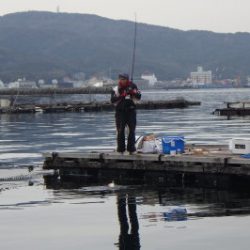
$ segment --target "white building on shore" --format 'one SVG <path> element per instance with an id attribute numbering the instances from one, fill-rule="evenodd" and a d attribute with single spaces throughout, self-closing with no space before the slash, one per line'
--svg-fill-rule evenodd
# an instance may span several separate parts
<path id="1" fill-rule="evenodd" d="M 116 85 L 116 82 L 111 79 L 107 77 L 93 77 L 89 79 L 90 80 L 85 81 L 86 86 L 95 87 L 107 87 Z"/>
<path id="2" fill-rule="evenodd" d="M 8 86 L 10 88 L 37 88 L 37 85 L 35 81 L 29 81 L 24 78 L 22 79 L 18 79 L 17 81 L 9 83 Z"/>
<path id="3" fill-rule="evenodd" d="M 158 81 L 154 73 L 150 73 L 146 72 L 147 73 L 143 73 L 141 76 L 141 77 L 143 80 L 147 80 L 149 82 L 149 86 L 152 87 L 154 87 L 157 81 Z"/>
<path id="4" fill-rule="evenodd" d="M 198 66 L 196 72 L 191 72 L 190 77 L 191 75 L 191 83 L 195 86 L 200 86 L 208 84 L 212 84 L 212 71 L 204 71 L 203 68 L 204 67 Z"/>
<path id="5" fill-rule="evenodd" d="M 4 83 L 0 80 L 0 88 L 5 88 L 5 87 Z"/>

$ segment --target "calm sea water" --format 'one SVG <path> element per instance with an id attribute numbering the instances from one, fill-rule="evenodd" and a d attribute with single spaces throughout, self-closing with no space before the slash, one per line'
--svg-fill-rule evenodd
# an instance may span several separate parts
<path id="1" fill-rule="evenodd" d="M 44 173 L 41 168 L 43 160 L 41 153 L 49 151 L 94 151 L 102 149 L 111 150 L 115 149 L 115 138 L 114 115 L 111 111 L 104 113 L 80 113 L 0 115 L 0 240 L 2 249 L 138 249 L 249 249 L 250 197 L 248 190 L 239 192 L 182 188 L 158 188 L 135 186 L 117 186 L 109 188 L 106 183 L 98 184 L 94 183 L 90 186 L 61 188 L 46 185 L 43 178 Z M 152 132 L 161 135 L 184 135 L 188 143 L 205 144 L 227 144 L 229 139 L 233 137 L 249 137 L 250 131 L 250 118 L 235 118 L 230 120 L 210 114 L 217 108 L 223 106 L 223 102 L 228 101 L 248 100 L 250 93 L 249 89 L 228 90 L 148 91 L 143 94 L 144 99 L 167 100 L 183 97 L 189 100 L 201 101 L 203 106 L 195 106 L 185 109 L 142 111 L 138 111 L 137 135 Z M 36 166 L 32 172 L 28 166 Z"/>

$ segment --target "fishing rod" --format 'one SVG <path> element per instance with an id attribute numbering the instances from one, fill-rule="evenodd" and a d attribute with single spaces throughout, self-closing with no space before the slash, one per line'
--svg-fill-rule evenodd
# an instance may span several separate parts
<path id="1" fill-rule="evenodd" d="M 137 37 L 137 15 L 135 12 L 135 18 L 134 33 L 133 49 L 132 57 L 131 72 L 131 81 L 133 81 L 134 73 L 135 64 L 136 54 Z"/>

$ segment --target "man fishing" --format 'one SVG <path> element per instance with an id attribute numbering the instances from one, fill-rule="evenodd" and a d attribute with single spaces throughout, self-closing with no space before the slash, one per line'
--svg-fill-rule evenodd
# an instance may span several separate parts
<path id="1" fill-rule="evenodd" d="M 127 144 L 127 150 L 130 154 L 134 154 L 136 152 L 135 143 L 136 116 L 136 101 L 139 101 L 141 98 L 141 94 L 137 87 L 133 82 L 129 80 L 129 75 L 124 73 L 119 75 L 119 81 L 118 86 L 112 91 L 111 96 L 111 101 L 116 107 L 116 111 L 115 115 L 117 132 L 117 152 L 122 154 L 126 151 L 125 136 L 125 129 L 126 125 L 129 129 L 129 132 Z"/>

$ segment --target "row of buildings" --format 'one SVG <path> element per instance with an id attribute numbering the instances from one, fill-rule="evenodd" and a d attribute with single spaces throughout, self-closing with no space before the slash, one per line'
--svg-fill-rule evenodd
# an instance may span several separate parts
<path id="1" fill-rule="evenodd" d="M 195 85 L 202 86 L 213 83 L 212 75 L 212 71 L 211 70 L 207 71 L 204 71 L 202 66 L 198 66 L 197 69 L 197 71 L 193 72 L 190 73 L 190 81 L 195 87 Z"/>
<path id="2" fill-rule="evenodd" d="M 177 79 L 170 81 L 159 81 L 154 73 L 148 72 L 143 73 L 139 78 L 135 78 L 134 81 L 140 89 L 161 88 L 177 88 L 175 87 L 183 88 L 187 87 L 191 88 L 208 87 L 219 87 L 236 86 L 240 86 L 240 79 L 213 80 L 213 74 L 211 70 L 204 70 L 202 66 L 198 66 L 197 71 L 191 72 L 189 77 L 185 80 L 181 79 Z M 117 80 L 113 80 L 107 77 L 93 77 L 87 80 L 85 78 L 85 74 L 82 72 L 74 74 L 72 77 L 65 77 L 61 80 L 54 79 L 48 83 L 42 79 L 37 82 L 27 80 L 24 78 L 18 80 L 7 84 L 4 84 L 0 79 L 0 88 L 70 88 L 95 87 L 103 87 L 114 86 L 117 84 Z M 250 85 L 250 78 L 249 76 L 247 86 Z"/>
<path id="3" fill-rule="evenodd" d="M 27 80 L 26 78 L 21 78 L 16 80 L 16 81 L 4 84 L 0 79 L 0 88 L 56 88 L 75 88 L 90 87 L 88 86 L 95 87 L 104 87 L 113 86 L 117 84 L 117 81 L 111 79 L 107 77 L 93 77 L 87 80 L 84 79 L 84 77 L 80 77 L 73 76 L 75 77 L 65 77 L 61 80 L 54 79 L 49 82 L 44 81 L 46 80 L 40 79 L 38 82 L 34 81 Z M 134 80 L 144 88 L 153 88 L 157 82 L 158 81 L 155 75 L 150 73 L 144 73 L 146 74 L 142 74 L 141 78 Z"/>
<path id="4" fill-rule="evenodd" d="M 215 87 L 217 88 L 238 87 L 250 87 L 250 75 L 247 79 L 242 80 L 239 76 L 234 79 L 218 79 L 214 76 L 212 71 L 210 70 L 204 70 L 202 66 L 198 66 L 196 71 L 190 72 L 189 78 L 185 79 L 177 79 L 170 81 L 159 81 L 155 82 L 154 87 L 157 88 L 211 88 Z"/>

